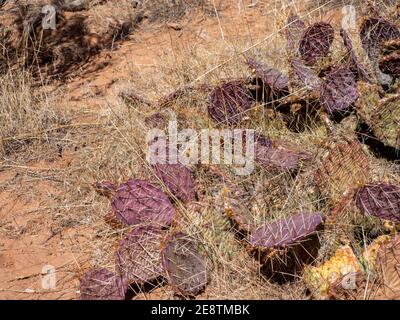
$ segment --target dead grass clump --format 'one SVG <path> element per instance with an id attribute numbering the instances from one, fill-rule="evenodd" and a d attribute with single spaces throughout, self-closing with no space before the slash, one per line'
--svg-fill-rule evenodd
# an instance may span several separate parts
<path id="1" fill-rule="evenodd" d="M 67 116 L 56 110 L 51 104 L 51 100 L 44 94 L 33 88 L 33 81 L 29 74 L 25 72 L 16 73 L 11 72 L 4 75 L 0 76 L 0 135 L 2 143 L 0 147 L 0 155 L 4 156 L 18 151 L 31 144 L 40 145 L 45 141 L 47 145 L 55 144 L 56 130 L 57 126 L 62 126 L 68 124 Z"/>

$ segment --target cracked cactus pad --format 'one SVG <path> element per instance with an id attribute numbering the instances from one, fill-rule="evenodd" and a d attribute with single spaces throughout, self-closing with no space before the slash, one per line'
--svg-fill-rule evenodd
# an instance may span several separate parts
<path id="1" fill-rule="evenodd" d="M 118 219 L 127 225 L 150 224 L 158 225 L 160 227 L 169 226 L 174 218 L 175 210 L 172 204 L 166 195 L 159 189 L 150 183 L 144 180 L 135 180 L 131 179 L 119 186 L 112 199 L 112 207 Z"/>
<path id="2" fill-rule="evenodd" d="M 206 261 L 198 249 L 195 240 L 185 234 L 180 232 L 174 234 L 170 237 L 167 240 L 162 251 L 162 260 L 165 272 L 166 272 L 168 281 L 176 293 L 185 296 L 194 296 L 201 292 L 205 287 L 208 281 L 208 275 Z"/>
<path id="3" fill-rule="evenodd" d="M 160 229 L 150 226 L 140 227 L 134 230 L 123 239 L 115 255 L 115 262 L 118 273 L 130 284 L 135 283 L 141 285 L 153 281 L 163 274 L 160 252 L 161 248 L 161 241 L 164 235 Z"/>
<path id="4" fill-rule="evenodd" d="M 127 283 L 120 277 L 110 271 L 106 269 L 101 269 L 97 270 L 90 270 L 85 273 L 81 280 L 80 289 L 80 300 L 125 300 L 125 293 L 128 287 Z"/>

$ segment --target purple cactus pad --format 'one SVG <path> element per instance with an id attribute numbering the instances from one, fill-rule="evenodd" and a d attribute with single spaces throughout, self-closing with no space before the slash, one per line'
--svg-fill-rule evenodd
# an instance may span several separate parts
<path id="1" fill-rule="evenodd" d="M 181 164 L 158 164 L 154 166 L 154 168 L 156 174 L 165 184 L 171 193 L 181 200 L 187 202 L 195 200 L 196 194 L 195 183 L 194 183 L 191 170 L 187 167 Z"/>
<path id="2" fill-rule="evenodd" d="M 303 60 L 305 61 L 306 65 L 314 65 L 320 57 L 324 57 L 328 54 L 334 38 L 334 30 L 332 26 L 328 23 L 323 22 L 319 22 L 312 25 L 306 29 L 300 42 L 299 47 L 299 51 Z"/>
<path id="3" fill-rule="evenodd" d="M 246 113 L 252 106 L 254 102 L 250 92 L 241 80 L 233 80 L 224 83 L 214 89 L 210 94 L 210 100 L 208 108 L 209 116 L 216 122 L 224 124 L 236 124 L 240 123 Z"/>
<path id="4" fill-rule="evenodd" d="M 368 184 L 358 190 L 356 194 L 356 206 L 365 214 L 374 216 L 384 220 L 388 220 L 396 223 L 400 223 L 400 187 L 395 185 L 383 183 L 377 183 L 373 184 Z"/>
<path id="5" fill-rule="evenodd" d="M 149 182 L 142 180 L 135 180 L 131 179 L 119 186 L 112 199 L 112 207 L 118 219 L 128 225 L 149 224 L 155 224 L 162 228 L 170 225 L 175 215 L 175 210 L 167 195 Z"/>
<path id="6" fill-rule="evenodd" d="M 295 82 L 300 86 L 304 86 L 311 90 L 319 90 L 320 87 L 322 83 L 322 81 L 314 71 L 310 68 L 303 64 L 301 60 L 296 58 L 292 58 L 291 62 L 292 74 L 293 74 L 295 78 Z"/>
<path id="7" fill-rule="evenodd" d="M 309 236 L 316 233 L 324 222 L 325 218 L 321 213 L 297 213 L 290 217 L 277 220 L 266 224 L 257 229 L 250 237 L 250 242 L 254 247 L 271 248 L 278 248 L 291 245 L 296 245 Z"/>
<path id="8" fill-rule="evenodd" d="M 327 112 L 331 114 L 337 112 L 343 112 L 347 111 L 350 106 L 359 98 L 360 94 L 358 90 L 354 75 L 352 71 L 346 66 L 338 66 L 340 67 L 333 68 L 328 74 L 325 81 L 321 87 L 320 98 L 322 104 L 325 108 Z"/>
<path id="9" fill-rule="evenodd" d="M 85 273 L 81 280 L 80 289 L 80 300 L 125 300 L 125 293 L 128 287 L 127 283 L 121 277 L 117 276 L 112 272 L 106 269 L 101 269 L 97 270 L 90 270 Z"/>
<path id="10" fill-rule="evenodd" d="M 117 272 L 130 284 L 134 283 L 140 285 L 151 282 L 163 274 L 160 252 L 161 248 L 161 241 L 164 235 L 164 234 L 159 228 L 152 226 L 146 226 L 144 227 L 140 227 L 134 230 L 123 239 L 115 255 L 115 263 Z"/>
<path id="11" fill-rule="evenodd" d="M 380 48 L 383 43 L 387 41 L 400 38 L 400 32 L 396 25 L 392 23 L 381 17 L 372 17 L 364 21 L 360 29 L 360 36 L 363 48 L 367 53 L 369 58 L 372 62 L 376 62 L 378 58 L 379 54 L 381 50 Z"/>

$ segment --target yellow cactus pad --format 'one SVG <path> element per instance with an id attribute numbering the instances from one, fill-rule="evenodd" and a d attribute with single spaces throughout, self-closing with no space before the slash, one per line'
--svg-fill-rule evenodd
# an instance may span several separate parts
<path id="1" fill-rule="evenodd" d="M 346 245 L 337 250 L 332 258 L 321 265 L 317 267 L 307 266 L 304 273 L 304 281 L 315 297 L 319 299 L 329 299 L 329 289 L 335 284 L 346 276 L 346 275 L 359 273 L 361 271 L 359 263 L 352 249 Z"/>

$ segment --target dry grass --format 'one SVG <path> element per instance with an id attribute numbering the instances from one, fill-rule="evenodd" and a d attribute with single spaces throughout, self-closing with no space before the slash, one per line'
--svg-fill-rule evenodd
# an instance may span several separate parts
<path id="1" fill-rule="evenodd" d="M 62 182 L 58 205 L 69 209 L 62 218 L 58 215 L 54 220 L 65 228 L 78 225 L 92 228 L 96 232 L 83 250 L 90 253 L 90 259 L 75 270 L 79 277 L 88 266 L 113 268 L 114 251 L 118 243 L 130 228 L 114 229 L 104 222 L 103 218 L 110 208 L 108 200 L 96 194 L 92 186 L 96 181 L 111 180 L 120 183 L 131 177 L 149 179 L 168 192 L 164 185 L 156 179 L 149 164 L 145 161 L 147 125 L 144 118 L 158 112 L 168 115 L 171 110 L 177 115 L 180 128 L 204 129 L 217 127 L 207 116 L 207 93 L 196 91 L 190 92 L 172 103 L 167 110 L 154 103 L 150 106 L 143 104 L 128 105 L 121 100 L 109 101 L 93 121 L 102 125 L 95 128 L 82 128 L 70 126 L 67 115 L 55 111 L 50 98 L 33 89 L 29 76 L 23 73 L 0 76 L 0 134 L 3 139 L 1 156 L 5 157 L 11 154 L 21 156 L 21 149 L 29 153 L 41 146 L 47 147 L 61 146 L 67 149 L 77 145 L 82 146 L 72 166 L 54 173 L 55 177 Z M 224 213 L 222 190 L 227 187 L 226 182 L 215 176 L 209 166 L 194 166 L 199 197 L 197 202 L 187 206 L 175 201 L 179 217 L 175 228 L 188 233 L 197 239 L 208 259 L 211 270 L 211 281 L 201 298 L 218 299 L 305 299 L 310 298 L 300 277 L 293 283 L 280 286 L 263 278 L 256 262 L 246 252 L 246 240 L 239 237 Z M 313 161 L 302 166 L 298 174 L 280 174 L 258 167 L 252 175 L 244 177 L 236 176 L 228 166 L 219 169 L 236 185 L 249 191 L 245 201 L 251 211 L 263 222 L 290 215 L 298 211 L 320 211 L 328 215 L 331 210 L 324 199 L 317 192 L 312 177 L 325 151 L 328 137 L 326 128 L 318 116 L 312 118 L 303 132 L 297 133 L 288 129 L 283 117 L 258 103 L 254 108 L 249 119 L 241 125 L 274 138 L 289 140 L 315 155 Z M 168 49 L 159 57 L 154 73 L 141 74 L 139 70 L 129 66 L 131 74 L 135 75 L 127 86 L 133 88 L 151 101 L 155 101 L 175 89 L 186 85 L 199 83 L 216 84 L 222 79 L 247 77 L 250 72 L 244 61 L 244 57 L 255 57 L 286 72 L 287 66 L 282 35 L 276 31 L 259 42 L 247 38 L 227 43 L 226 39 L 214 40 L 212 48 L 182 45 L 178 48 Z M 346 208 L 343 220 L 328 227 L 322 235 L 322 246 L 317 261 L 323 261 L 330 257 L 338 246 L 349 241 L 359 256 L 370 241 L 371 229 L 378 235 L 385 232 L 381 224 L 371 218 L 355 218 L 354 208 L 350 206 Z M 383 159 L 377 159 L 365 148 L 371 164 L 373 179 L 400 183 L 399 165 Z M 153 2 L 144 0 L 143 7 L 153 9 L 149 17 L 166 21 L 178 19 L 192 5 L 193 1 L 176 1 L 179 10 L 172 6 L 170 11 L 161 8 L 160 1 Z M 278 5 L 271 11 L 277 24 L 274 29 L 279 30 L 288 17 Z M 160 284 L 157 290 L 163 298 L 174 298 L 169 288 Z M 306 16 L 310 20 L 319 20 L 322 10 L 316 9 Z M 102 18 L 100 7 L 93 11 L 98 19 Z M 297 7 L 287 6 L 293 11 L 302 11 Z M 347 133 L 345 125 L 337 131 Z M 68 134 L 68 141 L 62 140 L 63 134 Z M 324 1 L 323 7 L 334 1 Z"/>
<path id="2" fill-rule="evenodd" d="M 24 148 L 29 144 L 33 144 L 33 149 L 44 143 L 52 146 L 56 145 L 55 134 L 57 128 L 61 129 L 68 124 L 68 117 L 55 109 L 50 98 L 44 93 L 36 90 L 33 85 L 33 81 L 29 73 L 21 72 L 11 72 L 0 77 L 0 135 L 2 143 L 0 155 L 5 156 L 14 153 Z"/>

